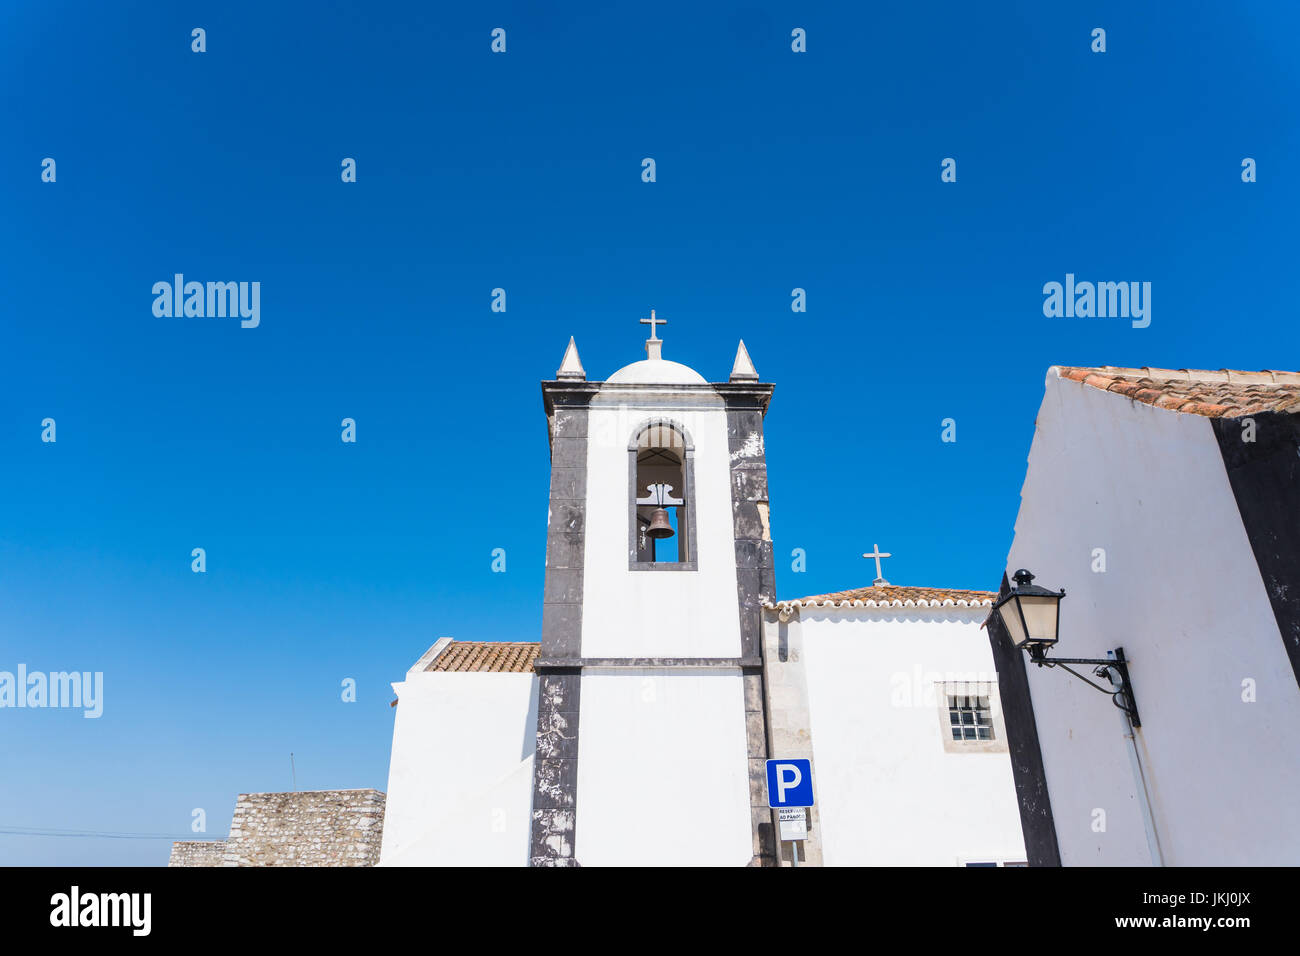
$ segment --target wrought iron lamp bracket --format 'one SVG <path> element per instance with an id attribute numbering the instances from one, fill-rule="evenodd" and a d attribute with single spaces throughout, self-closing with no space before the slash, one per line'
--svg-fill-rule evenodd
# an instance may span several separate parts
<path id="1" fill-rule="evenodd" d="M 1046 656 L 1047 649 L 1040 646 L 1030 646 L 1029 651 L 1030 661 L 1040 667 L 1059 667 L 1077 677 L 1090 686 L 1110 696 L 1113 704 L 1127 715 L 1133 727 L 1140 727 L 1141 723 L 1132 689 L 1127 660 L 1121 647 L 1116 649 L 1114 658 L 1094 659 L 1050 658 Z M 1113 686 L 1108 688 L 1096 683 L 1071 668 L 1070 664 L 1081 665 L 1094 665 L 1093 676 L 1107 678 Z"/>

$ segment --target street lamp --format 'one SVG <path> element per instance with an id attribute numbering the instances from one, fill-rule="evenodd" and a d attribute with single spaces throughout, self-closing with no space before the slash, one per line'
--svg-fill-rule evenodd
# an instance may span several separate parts
<path id="1" fill-rule="evenodd" d="M 1060 602 L 1065 595 L 1065 590 L 1053 591 L 1033 584 L 1034 574 L 1020 568 L 1013 576 L 1016 584 L 992 606 L 1011 638 L 1014 647 L 1025 650 L 1031 662 L 1040 667 L 1060 667 L 1096 689 L 1111 696 L 1113 703 L 1129 717 L 1133 727 L 1141 726 L 1133 692 L 1123 647 L 1117 647 L 1108 659 L 1084 659 L 1048 658 L 1047 653 L 1059 641 Z M 1094 665 L 1094 676 L 1107 678 L 1113 686 L 1109 689 L 1095 683 L 1072 669 L 1069 664 Z"/>
<path id="2" fill-rule="evenodd" d="M 1064 589 L 1056 592 L 1032 584 L 1033 574 L 1023 568 L 1013 574 L 1016 585 L 994 605 L 1016 648 L 1026 650 L 1034 661 L 1041 661 L 1049 648 L 1058 642 L 1060 601 L 1065 595 Z"/>

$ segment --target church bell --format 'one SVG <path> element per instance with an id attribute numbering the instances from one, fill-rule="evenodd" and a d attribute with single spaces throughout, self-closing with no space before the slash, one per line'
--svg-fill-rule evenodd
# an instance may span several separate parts
<path id="1" fill-rule="evenodd" d="M 675 532 L 671 526 L 666 508 L 658 508 L 653 512 L 650 524 L 646 531 L 647 536 L 656 539 L 672 537 Z"/>

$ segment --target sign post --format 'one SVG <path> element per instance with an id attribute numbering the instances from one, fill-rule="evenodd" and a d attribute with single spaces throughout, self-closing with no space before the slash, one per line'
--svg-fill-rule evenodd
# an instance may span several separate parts
<path id="1" fill-rule="evenodd" d="M 802 758 L 787 758 L 766 760 L 766 772 L 769 807 L 778 810 L 779 840 L 792 842 L 792 865 L 798 867 L 798 842 L 807 839 L 807 808 L 814 806 L 811 767 L 811 760 Z"/>

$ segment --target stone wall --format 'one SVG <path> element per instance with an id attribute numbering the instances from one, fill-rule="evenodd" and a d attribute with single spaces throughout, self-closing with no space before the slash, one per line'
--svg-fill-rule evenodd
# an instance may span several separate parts
<path id="1" fill-rule="evenodd" d="M 373 789 L 240 794 L 227 841 L 174 843 L 171 866 L 302 866 L 306 867 L 371 866 L 379 860 L 386 795 Z M 220 862 L 210 862 L 220 852 Z"/>
<path id="2" fill-rule="evenodd" d="M 182 841 L 173 843 L 168 867 L 218 867 L 223 865 L 223 860 L 227 847 L 226 841 Z"/>

